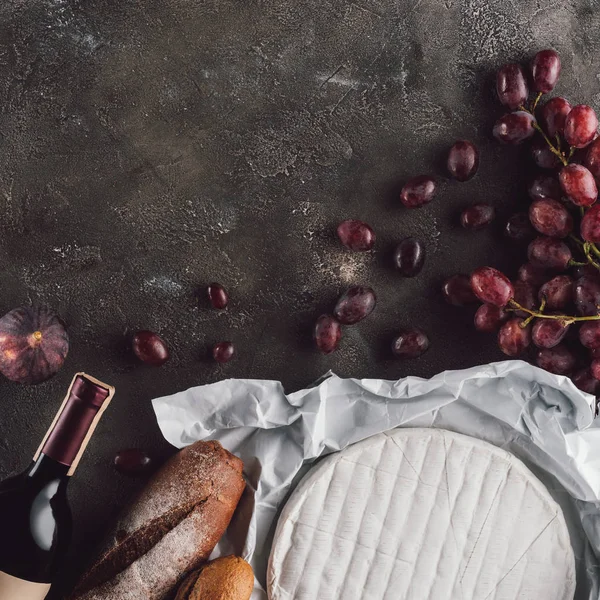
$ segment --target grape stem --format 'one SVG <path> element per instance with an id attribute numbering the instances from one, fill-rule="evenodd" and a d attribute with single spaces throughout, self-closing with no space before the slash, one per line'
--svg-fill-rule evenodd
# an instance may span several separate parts
<path id="1" fill-rule="evenodd" d="M 530 315 L 522 324 L 523 328 L 527 324 L 534 318 L 551 319 L 564 321 L 568 325 L 569 325 L 575 322 L 585 321 L 600 320 L 600 315 L 582 316 L 563 315 L 561 314 L 554 315 L 546 314 L 537 310 L 531 310 L 522 306 L 512 298 L 509 302 L 509 304 L 512 308 L 506 309 L 510 311 L 522 311 Z"/>
<path id="2" fill-rule="evenodd" d="M 596 243 L 589 242 L 589 246 L 593 253 L 598 257 L 600 257 L 600 249 L 594 244 Z"/>
<path id="3" fill-rule="evenodd" d="M 543 92 L 538 92 L 538 93 L 533 103 L 531 112 L 534 113 L 539 102 L 543 94 Z"/>
<path id="4" fill-rule="evenodd" d="M 588 260 L 588 262 L 598 270 L 600 270 L 600 264 L 597 263 L 593 258 L 590 253 L 590 250 L 591 246 L 589 242 L 585 242 L 584 244 L 583 242 L 583 251 L 585 255 Z"/>
<path id="5" fill-rule="evenodd" d="M 564 166 L 568 166 L 569 159 L 572 155 L 572 152 L 567 159 L 564 153 L 560 151 L 560 149 L 556 148 L 550 140 L 543 130 L 535 120 L 533 126 L 542 136 L 546 142 L 551 152 L 556 155 Z"/>

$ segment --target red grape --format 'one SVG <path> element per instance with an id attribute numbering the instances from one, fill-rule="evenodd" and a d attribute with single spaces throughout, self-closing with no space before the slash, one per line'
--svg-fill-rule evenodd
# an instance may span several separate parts
<path id="1" fill-rule="evenodd" d="M 600 278 L 600 272 L 593 265 L 589 264 L 580 265 L 573 268 L 572 272 L 575 279 L 578 279 L 582 277 L 587 277 L 592 279 L 596 279 Z"/>
<path id="2" fill-rule="evenodd" d="M 560 163 L 558 156 L 552 152 L 544 139 L 539 137 L 535 137 L 531 145 L 531 154 L 534 161 L 537 166 L 543 169 L 554 169 L 558 167 Z"/>
<path id="3" fill-rule="evenodd" d="M 585 316 L 590 316 L 599 314 L 600 306 L 600 283 L 597 279 L 593 279 L 589 277 L 582 277 L 575 282 L 573 290 L 573 295 L 574 301 L 578 314 Z"/>
<path id="4" fill-rule="evenodd" d="M 545 298 L 547 310 L 562 310 L 573 300 L 573 281 L 568 275 L 559 275 L 542 285 L 539 291 L 538 295 L 540 302 Z"/>
<path id="5" fill-rule="evenodd" d="M 209 300 L 212 306 L 217 309 L 223 309 L 227 307 L 229 301 L 229 297 L 226 290 L 218 283 L 212 283 L 208 286 L 207 291 Z"/>
<path id="6" fill-rule="evenodd" d="M 552 373 L 562 375 L 568 375 L 575 368 L 576 362 L 576 357 L 570 349 L 564 345 L 560 344 L 552 348 L 543 348 L 538 351 L 536 358 L 536 364 L 540 367 Z"/>
<path id="7" fill-rule="evenodd" d="M 594 109 L 586 105 L 577 105 L 571 109 L 566 118 L 564 130 L 564 135 L 565 139 L 569 145 L 577 148 L 581 148 L 586 146 L 593 141 L 597 131 L 598 125 L 598 120 L 596 115 Z"/>
<path id="8" fill-rule="evenodd" d="M 529 196 L 533 201 L 543 199 L 551 199 L 560 200 L 562 196 L 562 191 L 559 182 L 555 177 L 548 175 L 539 175 L 533 179 L 529 185 L 528 190 Z"/>
<path id="9" fill-rule="evenodd" d="M 233 357 L 235 353 L 235 348 L 233 344 L 228 341 L 223 341 L 225 342 L 220 342 L 214 345 L 212 352 L 214 360 L 219 363 L 226 363 L 230 361 Z"/>
<path id="10" fill-rule="evenodd" d="M 505 227 L 505 234 L 509 237 L 513 239 L 522 241 L 526 240 L 528 241 L 535 237 L 536 233 L 530 222 L 528 214 L 524 212 L 516 213 L 509 218 Z"/>
<path id="11" fill-rule="evenodd" d="M 500 307 L 490 304 L 483 304 L 477 310 L 474 317 L 474 324 L 476 329 L 481 332 L 488 332 L 486 333 L 497 331 L 502 323 L 508 319 L 508 314 Z"/>
<path id="12" fill-rule="evenodd" d="M 334 314 L 338 321 L 343 324 L 349 325 L 357 323 L 365 318 L 374 310 L 376 303 L 376 296 L 372 288 L 363 286 L 352 286 L 340 297 L 334 309 Z"/>
<path id="13" fill-rule="evenodd" d="M 600 204 L 596 204 L 589 209 L 582 218 L 580 229 L 581 235 L 583 239 L 589 242 L 596 243 L 600 242 Z"/>
<path id="14" fill-rule="evenodd" d="M 569 326 L 564 320 L 558 319 L 536 319 L 532 329 L 532 340 L 535 345 L 540 348 L 552 348 L 558 345 L 563 339 L 568 331 Z"/>
<path id="15" fill-rule="evenodd" d="M 532 224 L 536 230 L 546 236 L 564 238 L 572 231 L 573 225 L 573 219 L 570 213 L 561 203 L 556 200 L 550 199 L 535 200 L 531 205 L 529 211 L 529 217 Z"/>
<path id="16" fill-rule="evenodd" d="M 507 144 L 519 144 L 533 136 L 535 132 L 534 126 L 535 122 L 535 118 L 530 113 L 523 111 L 519 111 L 506 114 L 496 121 L 493 130 L 494 137 L 501 142 Z"/>
<path id="17" fill-rule="evenodd" d="M 425 259 L 425 248 L 423 244 L 414 238 L 410 237 L 401 241 L 395 249 L 394 258 L 394 264 L 401 274 L 405 277 L 413 277 L 420 273 L 423 267 Z"/>
<path id="18" fill-rule="evenodd" d="M 461 224 L 465 229 L 478 230 L 485 228 L 494 219 L 495 213 L 494 207 L 488 204 L 482 203 L 477 203 L 466 208 L 461 215 Z"/>
<path id="19" fill-rule="evenodd" d="M 562 136 L 564 134 L 564 130 L 566 118 L 572 108 L 569 102 L 565 99 L 561 97 L 556 97 L 551 99 L 542 107 L 541 116 L 542 124 L 547 134 L 553 139 L 558 134 Z"/>
<path id="20" fill-rule="evenodd" d="M 442 287 L 442 291 L 445 299 L 449 304 L 456 306 L 464 306 L 478 301 L 471 287 L 470 278 L 468 275 L 462 274 L 457 274 L 447 278 Z"/>
<path id="21" fill-rule="evenodd" d="M 513 357 L 522 354 L 529 346 L 531 342 L 531 326 L 521 327 L 524 319 L 518 318 L 513 318 L 502 325 L 498 334 L 498 344 L 502 352 L 507 355 Z"/>
<path id="22" fill-rule="evenodd" d="M 113 463 L 116 470 L 125 475 L 132 476 L 137 476 L 149 472 L 152 466 L 152 458 L 143 450 L 135 448 L 120 450 L 116 455 Z"/>
<path id="23" fill-rule="evenodd" d="M 578 370 L 572 377 L 573 384 L 582 391 L 596 396 L 600 395 L 600 382 L 592 374 L 589 368 Z"/>
<path id="24" fill-rule="evenodd" d="M 594 350 L 600 348 L 600 321 L 587 321 L 589 322 L 584 322 L 579 331 L 579 340 L 584 347 Z"/>
<path id="25" fill-rule="evenodd" d="M 317 347 L 323 354 L 329 354 L 335 351 L 338 347 L 342 333 L 339 321 L 332 316 L 333 315 L 323 314 L 317 320 L 314 330 L 314 339 Z"/>
<path id="26" fill-rule="evenodd" d="M 529 93 L 526 78 L 523 69 L 519 64 L 514 63 L 502 66 L 497 73 L 496 86 L 498 96 L 501 103 L 513 110 L 524 104 L 527 100 Z"/>
<path id="27" fill-rule="evenodd" d="M 565 243 L 558 239 L 547 237 L 538 237 L 530 243 L 528 249 L 528 255 L 529 261 L 533 266 L 550 269 L 565 270 L 572 257 L 571 251 Z"/>
<path id="28" fill-rule="evenodd" d="M 157 334 L 150 331 L 141 330 L 135 333 L 132 342 L 133 353 L 143 362 L 155 366 L 161 366 L 170 358 L 169 351 L 166 344 Z"/>
<path id="29" fill-rule="evenodd" d="M 479 164 L 479 153 L 477 147 L 471 142 L 464 140 L 458 140 L 450 149 L 447 161 L 447 168 L 451 176 L 458 181 L 463 182 L 470 180 L 476 174 Z"/>
<path id="30" fill-rule="evenodd" d="M 599 380 L 600 380 L 600 360 L 595 359 L 597 360 L 593 360 L 590 366 L 590 372 L 594 379 Z"/>
<path id="31" fill-rule="evenodd" d="M 527 283 L 529 283 L 535 286 L 539 286 L 548 280 L 548 275 L 546 270 L 534 266 L 530 263 L 525 263 L 519 268 L 518 275 L 518 279 Z"/>
<path id="32" fill-rule="evenodd" d="M 600 137 L 591 143 L 587 150 L 586 155 L 584 160 L 584 164 L 589 170 L 596 179 L 600 178 Z"/>
<path id="33" fill-rule="evenodd" d="M 559 77 L 561 69 L 561 62 L 558 53 L 552 49 L 539 51 L 534 58 L 532 66 L 533 88 L 536 92 L 547 93 L 553 90 Z"/>
<path id="34" fill-rule="evenodd" d="M 534 310 L 537 306 L 537 300 L 536 287 L 531 284 L 518 280 L 513 283 L 514 294 L 513 297 L 514 301 L 524 308 L 531 310 Z M 526 317 L 529 315 L 524 311 L 519 311 L 514 314 L 521 317 Z"/>
<path id="35" fill-rule="evenodd" d="M 433 199 L 436 191 L 436 185 L 435 181 L 432 177 L 425 175 L 420 175 L 409 180 L 404 186 L 401 191 L 400 198 L 403 204 L 409 208 L 416 208 L 428 203 Z"/>
<path id="36" fill-rule="evenodd" d="M 499 271 L 493 268 L 484 266 L 477 269 L 471 274 L 471 287 L 477 298 L 483 302 L 502 307 L 506 305 L 513 296 L 514 292 L 513 286 L 508 278 Z"/>
<path id="37" fill-rule="evenodd" d="M 565 194 L 574 204 L 585 207 L 590 206 L 595 203 L 598 196 L 598 189 L 594 178 L 591 172 L 584 166 L 572 163 L 560 169 L 559 177 L 561 186 Z"/>
<path id="38" fill-rule="evenodd" d="M 415 358 L 423 354 L 429 347 L 430 342 L 426 333 L 421 329 L 417 327 L 413 327 L 402 330 L 397 337 L 393 340 L 392 347 L 392 351 L 395 356 L 402 358 Z"/>
<path id="39" fill-rule="evenodd" d="M 343 245 L 353 251 L 367 251 L 372 249 L 375 243 L 376 237 L 372 228 L 367 224 L 359 220 L 345 220 L 340 223 L 337 228 L 337 235 Z"/>

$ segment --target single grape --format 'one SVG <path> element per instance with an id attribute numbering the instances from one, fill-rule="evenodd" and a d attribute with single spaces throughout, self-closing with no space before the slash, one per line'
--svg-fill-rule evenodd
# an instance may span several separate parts
<path id="1" fill-rule="evenodd" d="M 149 472 L 152 467 L 152 459 L 145 451 L 137 448 L 131 448 L 129 449 L 120 450 L 115 456 L 113 463 L 116 470 L 122 474 L 129 476 L 138 476 Z"/>
<path id="2" fill-rule="evenodd" d="M 496 139 L 502 143 L 514 145 L 519 144 L 533 136 L 535 132 L 534 126 L 535 122 L 535 118 L 530 113 L 523 111 L 519 111 L 506 114 L 498 119 L 495 124 L 493 130 L 493 134 Z"/>
<path id="3" fill-rule="evenodd" d="M 418 240 L 410 237 L 401 241 L 396 248 L 394 254 L 394 264 L 401 274 L 405 277 L 413 277 L 420 273 L 423 267 L 426 253 L 425 246 Z"/>
<path id="4" fill-rule="evenodd" d="M 451 176 L 458 181 L 463 182 L 470 180 L 476 174 L 479 164 L 479 153 L 477 147 L 471 142 L 464 140 L 458 140 L 450 149 L 447 160 L 447 168 Z"/>
<path id="5" fill-rule="evenodd" d="M 538 295 L 540 302 L 545 298 L 547 310 L 561 310 L 571 303 L 573 298 L 573 289 L 574 283 L 570 276 L 564 275 L 558 275 L 549 281 L 543 284 L 539 290 Z"/>
<path id="6" fill-rule="evenodd" d="M 352 286 L 339 298 L 334 310 L 334 315 L 340 323 L 348 325 L 357 323 L 365 318 L 374 310 L 376 303 L 376 296 L 372 288 L 363 286 Z"/>
<path id="7" fill-rule="evenodd" d="M 598 196 L 598 189 L 594 178 L 591 172 L 584 166 L 572 163 L 561 169 L 559 176 L 560 184 L 565 194 L 572 202 L 578 206 L 588 207 L 595 203 Z"/>
<path id="8" fill-rule="evenodd" d="M 543 169 L 555 169 L 560 165 L 560 161 L 557 155 L 552 152 L 544 139 L 540 137 L 535 137 L 530 148 L 532 158 L 537 166 Z"/>
<path id="9" fill-rule="evenodd" d="M 537 298 L 536 287 L 531 284 L 518 280 L 513 283 L 514 294 L 513 299 L 514 301 L 524 308 L 531 310 L 537 309 Z M 524 311 L 517 311 L 514 315 L 526 318 L 529 314 Z"/>
<path id="10" fill-rule="evenodd" d="M 534 201 L 544 199 L 549 199 L 560 200 L 562 197 L 562 191 L 559 183 L 557 179 L 550 175 L 542 174 L 534 178 L 529 184 L 528 191 L 530 198 Z"/>
<path id="11" fill-rule="evenodd" d="M 417 327 L 413 327 L 402 330 L 392 343 L 392 351 L 395 356 L 401 358 L 416 358 L 428 350 L 430 342 L 427 334 L 421 329 Z"/>
<path id="12" fill-rule="evenodd" d="M 564 320 L 554 319 L 535 319 L 532 331 L 532 342 L 539 348 L 552 348 L 558 345 L 564 338 L 570 326 Z"/>
<path id="13" fill-rule="evenodd" d="M 555 87 L 561 71 L 561 62 L 558 53 L 552 49 L 548 49 L 538 52 L 535 56 L 532 65 L 533 89 L 538 92 L 545 93 L 551 92 Z"/>
<path id="14" fill-rule="evenodd" d="M 584 316 L 591 316 L 600 314 L 600 281 L 587 277 L 582 277 L 575 282 L 573 290 L 573 298 L 578 314 Z"/>
<path id="15" fill-rule="evenodd" d="M 521 327 L 523 323 L 523 319 L 519 318 L 513 318 L 502 325 L 498 333 L 498 344 L 502 352 L 507 355 L 513 357 L 522 354 L 529 346 L 531 342 L 531 326 Z"/>
<path id="16" fill-rule="evenodd" d="M 132 340 L 132 348 L 134 353 L 138 359 L 147 364 L 155 366 L 161 366 L 168 360 L 170 356 L 168 348 L 165 342 L 154 332 L 142 330 L 135 333 Z"/>
<path id="17" fill-rule="evenodd" d="M 600 360 L 593 360 L 590 366 L 590 371 L 593 378 L 597 380 L 600 380 Z"/>
<path id="18" fill-rule="evenodd" d="M 498 270 L 485 266 L 477 269 L 471 274 L 471 287 L 475 295 L 482 302 L 491 304 L 502 307 L 506 305 L 514 295 L 514 291 L 513 286 L 508 278 Z"/>
<path id="19" fill-rule="evenodd" d="M 468 275 L 462 274 L 457 274 L 446 279 L 442 287 L 442 292 L 446 301 L 453 306 L 464 306 L 478 301 L 471 287 L 470 278 Z"/>
<path id="20" fill-rule="evenodd" d="M 600 278 L 600 272 L 593 265 L 589 264 L 577 266 L 572 269 L 573 278 L 578 279 L 582 277 L 587 277 L 592 279 L 596 279 Z"/>
<path id="21" fill-rule="evenodd" d="M 600 242 L 600 204 L 596 204 L 587 211 L 583 217 L 580 226 L 580 232 L 583 239 L 589 242 L 596 243 Z"/>
<path id="22" fill-rule="evenodd" d="M 590 368 L 585 368 L 576 372 L 571 379 L 578 389 L 586 393 L 596 396 L 600 395 L 600 382 L 592 374 Z"/>
<path id="23" fill-rule="evenodd" d="M 340 322 L 331 315 L 325 314 L 318 318 L 314 328 L 314 339 L 317 347 L 323 354 L 329 354 L 337 350 L 342 334 Z"/>
<path id="24" fill-rule="evenodd" d="M 479 230 L 484 228 L 491 223 L 495 215 L 495 210 L 493 206 L 485 203 L 477 203 L 466 208 L 461 214 L 461 225 L 466 229 L 475 230 Z"/>
<path id="25" fill-rule="evenodd" d="M 593 140 L 596 135 L 598 126 L 598 120 L 594 109 L 586 105 L 577 105 L 571 109 L 566 118 L 564 130 L 564 137 L 568 144 L 576 148 L 581 148 L 586 146 Z"/>
<path id="26" fill-rule="evenodd" d="M 548 275 L 547 271 L 541 268 L 533 266 L 530 262 L 522 264 L 518 272 L 518 279 L 526 282 L 538 287 L 548 280 Z"/>
<path id="27" fill-rule="evenodd" d="M 435 181 L 432 177 L 425 175 L 420 175 L 409 180 L 404 186 L 401 191 L 400 198 L 403 204 L 408 208 L 415 208 L 420 207 L 430 202 L 434 198 L 436 190 L 436 185 Z"/>
<path id="28" fill-rule="evenodd" d="M 521 241 L 529 241 L 535 237 L 536 233 L 530 222 L 528 214 L 524 212 L 520 212 L 512 215 L 507 222 L 504 230 L 507 237 Z"/>
<path id="29" fill-rule="evenodd" d="M 596 179 L 600 179 L 600 138 L 598 138 L 592 142 L 587 149 L 585 158 L 584 159 L 584 164 Z"/>
<path id="30" fill-rule="evenodd" d="M 527 100 L 529 93 L 527 82 L 523 69 L 519 64 L 513 63 L 502 66 L 497 73 L 496 86 L 498 96 L 501 103 L 513 110 L 524 104 Z"/>
<path id="31" fill-rule="evenodd" d="M 536 364 L 541 368 L 558 375 L 567 375 L 572 372 L 576 365 L 576 358 L 572 351 L 565 345 L 560 344 L 552 348 L 540 348 L 536 357 Z"/>
<path id="32" fill-rule="evenodd" d="M 584 347 L 595 350 L 600 348 L 600 321 L 587 321 L 589 322 L 584 322 L 579 331 L 579 340 Z"/>
<path id="33" fill-rule="evenodd" d="M 563 137 L 566 118 L 572 108 L 569 102 L 565 99 L 561 97 L 554 97 L 547 102 L 541 109 L 541 116 L 542 126 L 550 138 L 554 139 L 557 134 Z"/>
<path id="34" fill-rule="evenodd" d="M 359 220 L 351 220 L 343 220 L 337 227 L 337 235 L 343 245 L 353 251 L 367 251 L 372 249 L 375 243 L 376 237 L 372 228 L 367 224 Z"/>
<path id="35" fill-rule="evenodd" d="M 225 309 L 227 306 L 229 301 L 229 297 L 227 292 L 224 287 L 217 283 L 212 283 L 208 286 L 207 291 L 209 300 L 212 306 L 217 309 Z"/>
<path id="36" fill-rule="evenodd" d="M 508 319 L 508 315 L 503 308 L 490 304 L 483 304 L 477 310 L 474 317 L 474 324 L 477 331 L 489 333 L 497 331 L 502 323 L 503 323 Z"/>
<path id="37" fill-rule="evenodd" d="M 530 243 L 528 247 L 528 255 L 529 261 L 533 266 L 550 269 L 565 270 L 572 257 L 571 251 L 565 243 L 558 239 L 547 237 L 538 237 Z"/>
<path id="38" fill-rule="evenodd" d="M 546 236 L 562 238 L 567 237 L 573 228 L 573 219 L 570 213 L 561 203 L 556 200 L 550 199 L 535 200 L 530 206 L 529 213 L 530 221 L 536 230 Z"/>
<path id="39" fill-rule="evenodd" d="M 235 353 L 235 348 L 233 344 L 227 341 L 217 343 L 213 347 L 212 352 L 214 360 L 219 363 L 226 363 L 230 361 L 233 357 Z"/>

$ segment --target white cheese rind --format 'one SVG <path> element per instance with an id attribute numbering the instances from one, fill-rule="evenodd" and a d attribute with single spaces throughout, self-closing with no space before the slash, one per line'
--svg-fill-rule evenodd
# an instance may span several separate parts
<path id="1" fill-rule="evenodd" d="M 268 568 L 269 599 L 274 600 L 483 600 L 572 600 L 575 592 L 575 564 L 567 527 L 561 510 L 540 481 L 516 457 L 488 443 L 448 431 L 432 429 L 398 429 L 365 440 L 322 460 L 298 485 L 283 510 L 277 526 Z"/>

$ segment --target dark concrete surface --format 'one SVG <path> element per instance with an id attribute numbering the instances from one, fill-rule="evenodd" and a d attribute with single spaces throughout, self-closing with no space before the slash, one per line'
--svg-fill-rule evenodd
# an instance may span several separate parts
<path id="1" fill-rule="evenodd" d="M 543 47 L 556 47 L 564 62 L 558 92 L 600 108 L 600 6 L 597 1 L 423 0 L 5 0 L 0 5 L 0 311 L 37 299 L 56 307 L 68 323 L 73 347 L 65 367 L 53 381 L 31 388 L 0 382 L 0 477 L 25 467 L 47 427 L 75 370 L 85 370 L 116 385 L 118 392 L 83 461 L 71 491 L 77 534 L 67 582 L 81 567 L 110 518 L 142 483 L 115 474 L 110 463 L 118 448 L 138 446 L 148 449 L 159 463 L 172 452 L 156 428 L 150 398 L 226 377 L 276 378 L 294 391 L 331 369 L 343 376 L 398 378 L 408 374 L 423 376 L 503 358 L 492 339 L 473 332 L 471 311 L 444 305 L 439 285 L 447 275 L 487 263 L 515 272 L 525 250 L 502 239 L 504 219 L 526 201 L 524 182 L 530 164 L 524 152 L 497 146 L 490 138 L 491 123 L 502 112 L 493 95 L 493 72 L 503 61 L 528 58 Z M 352 283 L 372 284 L 380 300 L 371 318 L 345 332 L 340 352 L 327 358 L 314 352 L 310 338 L 313 320 L 332 305 L 340 291 Z M 156 330 L 169 342 L 174 358 L 160 370 L 133 362 L 123 339 L 136 327 Z M 481 149 L 481 172 L 472 182 L 461 184 L 444 179 L 444 153 L 457 137 L 474 140 Z M 419 278 L 404 281 L 390 268 L 390 249 L 408 234 L 421 238 L 427 245 L 427 263 Z M 332 234 L 339 220 L 351 217 L 365 219 L 378 233 L 376 252 L 355 255 L 341 249 Z M 400 362 L 390 359 L 389 341 L 399 327 L 417 323 L 431 334 L 431 350 L 419 360 Z M 396 199 L 403 180 L 420 173 L 434 173 L 442 183 L 436 201 L 422 210 L 406 211 Z M 474 201 L 493 202 L 499 220 L 488 231 L 463 232 L 456 221 L 461 208 Z M 197 291 L 215 279 L 231 290 L 230 310 L 218 313 L 197 300 Z M 221 368 L 207 360 L 206 347 L 225 338 L 235 342 L 239 356 Z"/>

